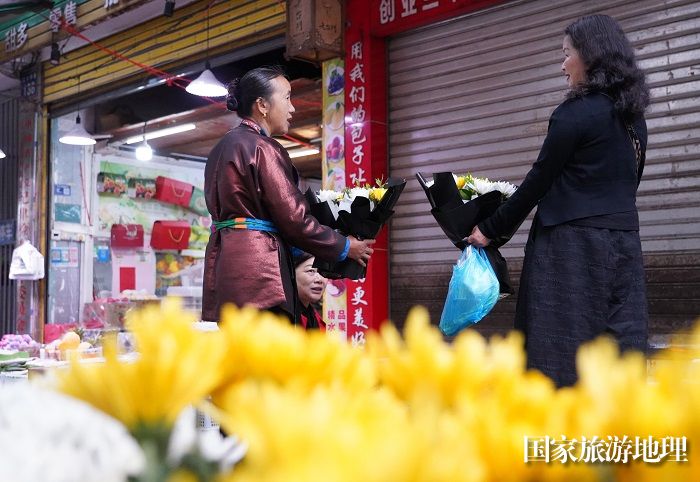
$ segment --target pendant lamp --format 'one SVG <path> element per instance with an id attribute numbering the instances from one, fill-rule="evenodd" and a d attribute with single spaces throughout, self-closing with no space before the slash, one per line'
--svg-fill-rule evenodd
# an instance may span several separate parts
<path id="1" fill-rule="evenodd" d="M 87 132 L 81 123 L 80 115 L 78 114 L 76 118 L 76 125 L 67 133 L 59 138 L 59 142 L 65 144 L 83 146 L 92 145 L 96 144 L 96 141 L 92 135 Z M 80 94 L 80 76 L 78 76 L 78 97 Z"/>
<path id="2" fill-rule="evenodd" d="M 64 144 L 84 146 L 96 144 L 96 140 L 85 129 L 81 123 L 80 115 L 78 114 L 76 118 L 76 124 L 71 130 L 60 138 L 59 137 L 59 142 Z"/>
<path id="3" fill-rule="evenodd" d="M 5 158 L 6 156 L 6 155 L 2 149 L 0 149 L 0 159 Z"/>
<path id="4" fill-rule="evenodd" d="M 222 97 L 228 95 L 228 89 L 216 78 L 211 70 L 211 67 L 208 58 L 205 63 L 205 70 L 194 80 L 186 87 L 186 91 L 194 95 L 205 97 Z M 208 56 L 209 48 L 209 7 L 207 7 L 207 35 L 206 50 Z"/>
<path id="5" fill-rule="evenodd" d="M 144 121 L 143 134 L 143 142 L 136 147 L 135 152 L 135 156 L 137 160 L 142 161 L 148 161 L 152 160 L 153 155 L 153 151 L 146 139 L 146 124 Z"/>
<path id="6" fill-rule="evenodd" d="M 220 82 L 216 78 L 210 68 L 209 62 L 207 61 L 205 66 L 205 70 L 193 81 L 186 87 L 186 91 L 194 95 L 206 97 L 219 97 L 226 96 L 228 92 L 227 88 Z"/>
<path id="7" fill-rule="evenodd" d="M 148 161 L 152 160 L 153 155 L 153 151 L 149 144 L 144 139 L 144 142 L 138 146 L 135 150 L 135 156 L 137 160 L 142 161 Z"/>

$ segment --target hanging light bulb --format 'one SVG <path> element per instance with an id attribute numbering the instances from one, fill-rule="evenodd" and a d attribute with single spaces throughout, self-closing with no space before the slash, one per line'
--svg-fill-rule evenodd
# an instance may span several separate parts
<path id="1" fill-rule="evenodd" d="M 78 145 L 83 146 L 96 144 L 96 140 L 84 128 L 81 123 L 80 115 L 77 115 L 76 120 L 76 125 L 67 133 L 59 139 L 59 142 L 70 145 Z"/>
<path id="2" fill-rule="evenodd" d="M 135 150 L 135 156 L 137 160 L 142 161 L 150 161 L 153 156 L 153 150 L 147 142 L 147 138 L 146 131 L 147 122 L 144 122 L 143 127 L 142 136 L 143 142 L 137 146 Z"/>
<path id="3" fill-rule="evenodd" d="M 205 97 L 219 97 L 226 96 L 228 92 L 227 88 L 219 81 L 216 78 L 211 70 L 211 67 L 208 60 L 205 66 L 205 70 L 193 81 L 186 87 L 186 91 L 194 95 Z"/>
<path id="4" fill-rule="evenodd" d="M 6 156 L 6 155 L 2 149 L 0 149 L 0 159 L 5 158 Z"/>
<path id="5" fill-rule="evenodd" d="M 135 156 L 137 160 L 142 161 L 148 161 L 152 160 L 153 155 L 153 151 L 149 144 L 144 139 L 143 143 L 138 146 L 135 150 Z"/>

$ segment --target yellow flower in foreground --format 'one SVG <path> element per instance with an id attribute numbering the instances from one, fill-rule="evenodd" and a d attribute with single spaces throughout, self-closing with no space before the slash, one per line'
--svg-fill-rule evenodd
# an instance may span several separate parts
<path id="1" fill-rule="evenodd" d="M 129 364 L 117 359 L 114 342 L 105 345 L 106 364 L 74 364 L 61 377 L 61 388 L 122 420 L 134 431 L 145 425 L 167 428 L 181 409 L 213 392 L 218 409 L 211 409 L 228 432 L 244 439 L 250 449 L 243 461 L 221 479 L 232 482 L 260 481 L 377 481 L 416 482 L 587 481 L 674 482 L 700 480 L 700 452 L 693 449 L 700 437 L 700 369 L 698 349 L 669 353 L 649 381 L 644 357 L 634 353 L 621 356 L 611 340 L 598 340 L 581 348 L 578 358 L 579 385 L 557 391 L 551 381 L 539 372 L 526 370 L 522 336 L 516 333 L 487 340 L 468 329 L 447 344 L 421 308 L 410 312 L 403 336 L 389 323 L 369 336 L 366 350 L 357 349 L 317 332 L 305 332 L 270 314 L 231 307 L 224 309 L 219 333 L 198 333 L 177 305 L 166 302 L 161 310 L 149 308 L 130 321 L 141 356 Z M 583 457 L 582 437 L 607 440 L 607 436 L 654 437 L 659 445 L 664 437 L 687 437 L 687 462 L 643 463 L 641 458 L 626 464 L 573 462 L 562 464 L 556 454 L 562 455 L 565 445 L 551 445 L 550 462 L 525 462 L 526 439 L 547 437 L 579 441 L 568 445 L 571 456 Z M 700 325 L 692 336 L 700 343 Z"/>
<path id="2" fill-rule="evenodd" d="M 580 377 L 580 383 L 572 389 L 577 398 L 577 409 L 572 414 L 577 421 L 581 431 L 604 438 L 608 436 L 626 437 L 632 448 L 630 455 L 636 454 L 638 459 L 625 464 L 617 464 L 611 467 L 614 480 L 641 482 L 697 480 L 700 476 L 700 455 L 690 448 L 700 437 L 698 427 L 700 416 L 698 410 L 700 377 L 688 376 L 694 364 L 690 358 L 682 360 L 672 355 L 669 364 L 658 372 L 655 380 L 647 380 L 647 361 L 641 353 L 628 353 L 621 356 L 615 343 L 609 339 L 602 338 L 584 346 L 579 350 L 577 360 Z M 663 442 L 669 443 L 667 437 L 687 439 L 687 462 L 668 461 L 654 464 L 655 446 L 663 453 Z"/>
<path id="3" fill-rule="evenodd" d="M 190 471 L 183 469 L 181 469 L 172 474 L 168 477 L 167 482 L 200 482 L 200 479 Z"/>
<path id="4" fill-rule="evenodd" d="M 200 332 L 193 326 L 194 315 L 182 311 L 179 300 L 165 299 L 161 307 L 146 307 L 129 318 L 128 325 L 133 334 L 139 355 L 132 361 L 124 361 L 117 357 L 116 339 L 112 338 L 104 341 L 105 363 L 86 363 L 72 362 L 70 368 L 59 374 L 59 388 L 64 392 L 87 402 L 124 423 L 132 431 L 143 425 L 170 427 L 184 407 L 197 402 L 209 394 L 220 381 L 222 361 L 225 351 L 223 337 L 217 332 Z"/>
<path id="5" fill-rule="evenodd" d="M 516 333 L 504 337 L 495 337 L 489 342 L 473 330 L 465 330 L 450 344 L 445 343 L 437 329 L 429 323 L 427 311 L 423 308 L 414 308 L 406 319 L 405 342 L 392 325 L 382 327 L 380 334 L 369 336 L 368 351 L 376 359 L 381 384 L 393 390 L 398 397 L 406 401 L 410 409 L 409 421 L 431 442 L 423 459 L 424 463 L 416 480 L 540 480 L 547 477 L 551 480 L 595 480 L 592 469 L 584 466 L 569 467 L 533 466 L 523 463 L 524 436 L 535 436 L 551 433 L 565 433 L 569 416 L 559 417 L 555 408 L 558 394 L 550 380 L 537 372 L 526 372 L 522 336 Z"/>
<path id="6" fill-rule="evenodd" d="M 280 482 L 346 482 L 376 482 L 413 480 L 414 474 L 424 455 L 420 449 L 426 445 L 413 433 L 405 406 L 386 390 L 349 391 L 342 387 L 318 387 L 310 392 L 300 388 L 282 387 L 271 382 L 247 381 L 229 390 L 221 401 L 230 421 L 224 420 L 224 425 L 248 442 L 249 448 L 243 463 L 235 468 L 225 480 L 233 482 L 253 481 Z"/>
<path id="7" fill-rule="evenodd" d="M 387 189 L 382 187 L 378 187 L 376 188 L 371 188 L 369 191 L 369 199 L 376 203 L 380 202 L 386 193 Z"/>
<path id="8" fill-rule="evenodd" d="M 224 374 L 220 387 L 224 390 L 231 385 L 249 379 L 270 380 L 280 384 L 300 386 L 310 389 L 320 384 L 340 384 L 354 390 L 361 390 L 376 385 L 376 377 L 373 364 L 361 351 L 337 340 L 331 339 L 320 331 L 307 332 L 289 324 L 288 320 L 250 308 L 240 309 L 228 304 L 222 311 L 220 328 L 228 350 L 220 369 Z"/>

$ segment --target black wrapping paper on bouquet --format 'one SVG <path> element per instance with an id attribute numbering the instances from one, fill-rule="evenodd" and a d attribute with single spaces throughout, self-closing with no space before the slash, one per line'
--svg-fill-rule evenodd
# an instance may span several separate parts
<path id="1" fill-rule="evenodd" d="M 375 220 L 382 223 L 386 222 L 393 213 L 393 209 L 398 201 L 406 185 L 406 180 L 398 178 L 389 178 L 385 184 L 387 190 L 381 200 L 377 205 L 372 213 Z"/>
<path id="2" fill-rule="evenodd" d="M 466 202 L 463 201 L 451 172 L 443 172 L 433 174 L 433 184 L 429 186 L 426 179 L 420 172 L 416 176 L 431 205 L 431 212 L 441 228 L 448 238 L 458 249 L 463 250 L 467 245 L 465 238 L 469 236 L 472 230 L 478 223 L 492 215 L 502 203 L 502 194 L 497 191 L 493 191 Z M 485 251 L 499 281 L 501 295 L 514 294 L 506 261 L 497 249 L 510 240 L 517 228 L 507 235 L 491 240 Z"/>
<path id="3" fill-rule="evenodd" d="M 321 202 L 311 188 L 308 188 L 304 195 L 310 207 L 310 213 L 322 224 L 332 228 L 333 229 L 337 229 L 335 217 L 327 201 Z"/>
<path id="4" fill-rule="evenodd" d="M 405 186 L 406 181 L 402 179 L 390 178 L 385 185 L 387 190 L 379 203 L 372 210 L 369 198 L 357 196 L 353 201 L 350 207 L 350 212 L 343 210 L 339 211 L 337 219 L 333 227 L 346 236 L 351 235 L 359 239 L 375 239 L 384 224 L 394 213 L 393 208 L 398 200 Z M 344 278 L 356 280 L 366 277 L 366 269 L 353 260 L 349 259 L 336 262 L 327 262 L 316 258 L 313 265 L 324 277 L 331 279 L 339 279 Z M 319 219 L 322 224 L 330 225 Z"/>

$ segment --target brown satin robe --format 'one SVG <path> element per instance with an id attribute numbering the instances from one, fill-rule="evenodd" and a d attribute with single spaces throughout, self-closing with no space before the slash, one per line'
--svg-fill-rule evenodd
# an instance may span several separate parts
<path id="1" fill-rule="evenodd" d="M 218 321 L 221 306 L 230 302 L 240 306 L 248 304 L 263 309 L 279 307 L 292 314 L 296 290 L 293 284 L 293 271 L 287 263 L 289 247 L 295 246 L 324 260 L 337 260 L 345 247 L 346 240 L 344 236 L 321 224 L 310 214 L 307 202 L 298 187 L 298 174 L 285 149 L 275 140 L 258 133 L 247 125 L 241 125 L 227 133 L 211 152 L 206 163 L 204 188 L 207 207 L 213 219 L 219 221 L 242 217 L 272 221 L 280 233 L 275 234 L 252 230 L 227 228 L 213 233 L 207 246 L 204 275 L 202 320 Z"/>

